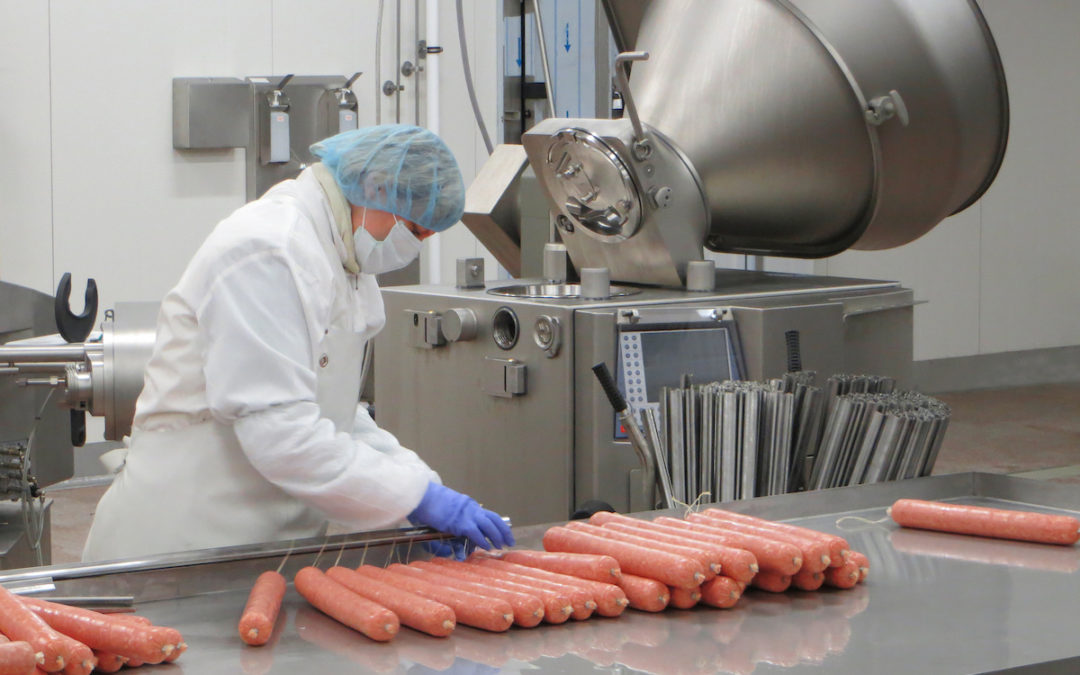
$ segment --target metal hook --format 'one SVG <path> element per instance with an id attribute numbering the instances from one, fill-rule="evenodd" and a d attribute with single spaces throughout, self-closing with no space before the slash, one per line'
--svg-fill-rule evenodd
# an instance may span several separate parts
<path id="1" fill-rule="evenodd" d="M 57 327 L 60 334 L 68 343 L 82 342 L 88 337 L 93 328 L 96 319 L 98 307 L 98 295 L 95 279 L 88 279 L 84 299 L 84 311 L 80 314 L 75 314 L 71 311 L 69 303 L 71 290 L 71 274 L 65 271 L 57 288 L 54 303 L 54 314 Z"/>

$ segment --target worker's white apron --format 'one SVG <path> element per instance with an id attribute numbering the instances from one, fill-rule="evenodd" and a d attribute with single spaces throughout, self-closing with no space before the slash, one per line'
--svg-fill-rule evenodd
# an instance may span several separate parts
<path id="1" fill-rule="evenodd" d="M 125 463 L 99 504 L 83 555 L 84 561 L 136 557 L 168 552 L 312 537 L 326 533 L 326 517 L 265 479 L 247 459 L 231 426 L 210 418 L 176 430 L 138 431 L 133 435 Z M 346 302 L 352 292 L 343 268 L 337 280 L 332 324 L 314 355 L 317 373 L 317 400 L 323 416 L 333 421 L 338 432 L 351 433 L 356 412 L 365 340 L 361 334 L 353 331 Z M 331 246 L 326 253 L 338 259 Z"/>

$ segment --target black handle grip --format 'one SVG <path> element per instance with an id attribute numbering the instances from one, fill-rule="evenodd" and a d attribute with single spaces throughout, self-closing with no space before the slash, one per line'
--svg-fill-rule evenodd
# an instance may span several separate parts
<path id="1" fill-rule="evenodd" d="M 600 383 L 615 412 L 620 413 L 626 410 L 628 406 L 620 391 L 618 390 L 614 381 L 605 363 L 601 362 L 592 367 L 593 372 Z"/>
<path id="2" fill-rule="evenodd" d="M 69 303 L 71 290 L 71 273 L 64 273 L 58 286 L 54 300 L 54 314 L 58 332 L 69 343 L 81 342 L 87 338 L 93 329 L 97 314 L 98 306 L 98 295 L 95 279 L 88 279 L 84 299 L 84 311 L 80 314 L 75 314 L 71 311 Z"/>
<path id="3" fill-rule="evenodd" d="M 84 446 L 86 439 L 86 411 L 82 410 L 70 410 L 71 434 L 71 442 L 74 447 L 80 447 Z"/>

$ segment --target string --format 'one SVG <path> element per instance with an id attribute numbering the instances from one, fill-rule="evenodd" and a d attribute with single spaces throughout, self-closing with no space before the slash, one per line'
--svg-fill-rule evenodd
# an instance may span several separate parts
<path id="1" fill-rule="evenodd" d="M 330 537 L 326 537 L 312 565 L 313 567 L 317 567 L 319 559 L 324 551 Z"/>
<path id="2" fill-rule="evenodd" d="M 279 575 L 280 574 L 295 545 L 295 539 L 290 542 L 290 546 L 285 555 L 279 564 L 276 571 Z"/>
<path id="3" fill-rule="evenodd" d="M 702 504 L 703 497 L 711 496 L 711 491 L 705 491 L 701 493 L 690 503 L 683 502 L 676 499 L 671 500 L 678 506 L 686 508 L 683 514 L 684 520 L 690 513 L 694 513 Z"/>
<path id="4" fill-rule="evenodd" d="M 886 514 L 883 518 L 876 520 L 872 520 L 857 516 L 844 516 L 838 519 L 834 523 L 838 529 L 845 531 L 857 531 L 863 528 L 845 528 L 840 524 L 846 521 L 853 521 L 873 526 L 879 526 L 880 524 L 890 520 L 890 515 Z M 884 530 L 888 528 L 880 528 Z"/>
<path id="5" fill-rule="evenodd" d="M 361 561 L 359 566 L 363 566 L 365 561 L 369 546 L 369 542 L 365 542 L 365 544 L 362 553 Z"/>
<path id="6" fill-rule="evenodd" d="M 346 545 L 347 537 L 343 539 L 342 544 L 334 563 L 335 567 L 339 566 Z"/>
<path id="7" fill-rule="evenodd" d="M 411 550 L 413 543 L 415 539 L 414 537 L 409 537 L 408 545 L 405 558 L 406 558 L 406 563 L 411 562 Z"/>

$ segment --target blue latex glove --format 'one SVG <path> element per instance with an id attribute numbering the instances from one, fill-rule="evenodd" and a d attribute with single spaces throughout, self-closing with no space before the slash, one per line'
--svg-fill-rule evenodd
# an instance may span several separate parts
<path id="1" fill-rule="evenodd" d="M 421 547 L 433 555 L 440 557 L 452 558 L 463 562 L 467 556 L 466 547 L 461 539 L 452 539 L 450 540 L 434 540 L 422 542 Z"/>
<path id="2" fill-rule="evenodd" d="M 514 545 L 514 539 L 510 528 L 496 513 L 482 508 L 475 500 L 468 496 L 436 483 L 432 482 L 428 487 L 420 503 L 409 516 L 410 520 L 459 537 L 465 537 L 477 546 L 486 550 Z"/>

